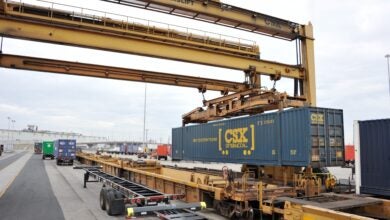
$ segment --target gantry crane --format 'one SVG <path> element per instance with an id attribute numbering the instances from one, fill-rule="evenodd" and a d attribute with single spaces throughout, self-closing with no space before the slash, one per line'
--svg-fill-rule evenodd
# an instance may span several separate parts
<path id="1" fill-rule="evenodd" d="M 204 108 L 200 107 L 183 115 L 183 123 L 204 122 L 222 118 L 248 114 L 256 114 L 269 110 L 303 106 L 316 105 L 313 40 L 312 26 L 299 24 L 222 3 L 218 1 L 192 0 L 179 1 L 167 0 L 102 0 L 176 15 L 222 25 L 269 36 L 297 42 L 297 65 L 290 65 L 260 59 L 260 49 L 255 43 L 240 39 L 226 40 L 223 35 L 193 34 L 189 28 L 178 28 L 148 21 L 134 21 L 131 17 L 73 7 L 73 10 L 63 10 L 64 4 L 48 3 L 49 7 L 25 4 L 6 0 L 1 6 L 0 23 L 0 36 L 83 47 L 162 58 L 239 70 L 243 71 L 245 78 L 243 84 L 205 79 L 196 79 L 192 77 L 134 70 L 105 67 L 89 64 L 78 64 L 68 62 L 1 54 L 0 62 L 2 67 L 14 68 L 111 78 L 184 86 L 197 87 L 201 93 L 211 89 L 221 91 L 223 97 L 212 100 L 204 101 Z M 274 82 L 284 77 L 294 79 L 294 94 L 290 95 L 284 92 L 279 92 L 274 89 L 266 90 L 261 87 L 260 75 L 269 75 Z M 81 65 L 84 70 L 77 69 Z"/>

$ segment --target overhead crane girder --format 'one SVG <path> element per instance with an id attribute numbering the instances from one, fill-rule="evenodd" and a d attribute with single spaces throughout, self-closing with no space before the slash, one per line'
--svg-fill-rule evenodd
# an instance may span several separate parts
<path id="1" fill-rule="evenodd" d="M 0 16 L 0 34 L 9 37 L 98 49 L 148 56 L 240 70 L 244 71 L 249 80 L 246 82 L 253 83 L 243 90 L 241 86 L 235 87 L 240 91 L 234 91 L 230 85 L 226 88 L 221 80 L 212 85 L 210 81 L 200 85 L 206 79 L 195 82 L 197 88 L 202 92 L 208 89 L 222 91 L 226 96 L 205 102 L 205 109 L 198 108 L 183 116 L 183 123 L 205 122 L 222 118 L 261 113 L 268 110 L 282 109 L 288 107 L 298 107 L 306 105 L 315 105 L 314 55 L 313 44 L 312 31 L 312 25 L 302 27 L 305 34 L 304 39 L 299 34 L 299 39 L 303 39 L 300 52 L 303 57 L 302 65 L 289 65 L 259 59 L 259 51 L 257 46 L 197 36 L 190 33 L 142 25 L 93 15 L 79 14 L 51 8 L 47 8 L 15 3 L 6 3 L 4 9 L 4 14 Z M 124 79 L 136 81 L 145 81 L 145 79 L 128 70 L 126 76 L 113 67 L 105 67 L 110 69 L 111 73 L 102 75 L 101 69 L 93 73 L 85 71 L 86 64 L 81 68 L 73 63 L 72 70 L 63 71 L 63 61 L 56 61 L 50 64 L 46 61 L 23 62 L 19 58 L 19 66 L 35 70 L 101 77 L 107 77 Z M 272 80 L 277 80 L 283 77 L 291 78 L 305 86 L 300 95 L 292 97 L 284 93 L 279 93 L 274 90 L 267 91 L 260 89 L 260 78 L 258 74 L 270 75 Z M 159 78 L 148 81 L 172 85 L 175 78 L 171 76 L 167 78 L 155 76 Z M 180 86 L 190 86 L 183 76 Z M 152 76 L 151 72 L 144 72 L 142 76 Z M 273 29 L 258 28 L 257 30 L 265 31 Z M 298 38 L 294 29 L 294 36 L 290 40 Z M 277 37 L 286 38 L 287 35 L 278 35 Z M 230 92 L 235 92 L 234 94 L 226 95 Z M 44 66 L 39 66 L 39 62 Z M 13 61 L 17 60 L 13 57 Z"/>
<path id="2" fill-rule="evenodd" d="M 216 0 L 100 0 L 102 1 L 115 3 L 165 13 L 215 24 L 221 25 L 254 33 L 287 40 L 298 40 L 297 45 L 298 45 L 297 52 L 300 59 L 299 63 L 301 64 L 305 71 L 304 76 L 302 80 L 296 80 L 295 88 L 297 94 L 299 85 L 300 85 L 300 95 L 306 97 L 308 106 L 316 106 L 316 89 L 315 74 L 314 51 L 314 43 L 313 28 L 311 23 L 304 25 L 291 21 L 278 18 L 246 9 L 223 3 L 222 1 Z"/>
<path id="3" fill-rule="evenodd" d="M 188 62 L 239 70 L 246 70 L 252 67 L 259 73 L 267 75 L 280 75 L 284 77 L 300 79 L 304 79 L 304 70 L 297 66 L 290 65 L 257 59 L 252 56 L 246 56 L 241 54 L 237 54 L 239 50 L 230 53 L 216 49 L 207 49 L 206 45 L 195 47 L 187 41 L 179 40 L 164 36 L 157 37 L 148 33 L 138 32 L 134 35 L 134 31 L 126 28 L 126 25 L 119 27 L 108 26 L 107 23 L 97 23 L 87 19 L 79 20 L 74 20 L 71 13 L 60 11 L 55 11 L 58 13 L 66 13 L 60 18 L 55 18 L 51 17 L 53 9 L 39 8 L 44 14 L 37 15 L 29 12 L 29 10 L 19 10 L 11 7 L 6 7 L 6 16 L 0 16 L 0 34 L 7 37 L 62 44 L 106 50 L 161 58 Z"/>
<path id="4" fill-rule="evenodd" d="M 288 40 L 293 40 L 299 38 L 312 37 L 306 35 L 304 31 L 304 26 L 297 23 L 264 14 L 224 3 L 220 1 L 210 0 L 103 0 L 101 1 L 116 3 L 165 13 L 220 25 L 231 27 L 251 32 Z"/>
<path id="5" fill-rule="evenodd" d="M 238 92 L 245 91 L 248 86 L 247 84 L 230 81 L 219 80 L 207 78 L 196 77 L 158 72 L 133 69 L 115 67 L 92 64 L 65 61 L 32 57 L 3 54 L 0 54 L 0 67 L 33 71 L 47 72 L 71 75 L 76 75 L 112 79 L 151 83 L 186 87 L 195 88 L 202 92 L 207 90 L 218 91 L 224 94 L 231 92 Z"/>

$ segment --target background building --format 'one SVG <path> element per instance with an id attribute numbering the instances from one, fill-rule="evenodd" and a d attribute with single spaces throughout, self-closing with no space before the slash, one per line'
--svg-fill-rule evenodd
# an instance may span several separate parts
<path id="1" fill-rule="evenodd" d="M 53 141 L 59 139 L 74 139 L 78 142 L 96 142 L 107 141 L 107 137 L 87 136 L 78 133 L 66 132 L 59 132 L 42 130 L 38 130 L 38 126 L 28 125 L 27 129 L 20 130 L 16 130 L 0 129 L 0 144 L 3 144 L 7 150 L 12 149 L 32 149 L 34 142 L 47 141 Z"/>

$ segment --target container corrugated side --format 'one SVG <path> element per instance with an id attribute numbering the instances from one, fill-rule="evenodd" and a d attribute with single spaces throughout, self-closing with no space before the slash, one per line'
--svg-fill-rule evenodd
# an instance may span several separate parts
<path id="1" fill-rule="evenodd" d="M 128 147 L 128 153 L 133 154 L 134 154 L 138 153 L 140 145 L 136 144 L 130 144 Z"/>
<path id="2" fill-rule="evenodd" d="M 129 154 L 134 154 L 138 152 L 138 149 L 140 145 L 139 144 L 135 144 L 132 143 L 128 144 L 121 144 L 119 147 L 119 151 L 120 153 Z"/>
<path id="3" fill-rule="evenodd" d="M 280 165 L 280 151 L 279 126 L 278 113 L 267 114 L 229 120 L 225 120 L 206 124 L 181 128 L 173 129 L 173 141 L 172 146 L 174 159 L 180 159 L 180 150 L 182 147 L 182 159 L 187 160 L 193 160 L 213 162 L 245 163 L 249 164 L 268 165 Z"/>
<path id="4" fill-rule="evenodd" d="M 119 147 L 119 152 L 122 153 L 127 153 L 128 151 L 128 145 L 126 144 L 121 144 Z"/>
<path id="5" fill-rule="evenodd" d="M 363 193 L 385 196 L 390 196 L 390 170 L 389 172 L 390 164 L 390 119 L 384 119 L 382 120 L 359 121 L 360 147 L 361 175 L 361 186 L 360 191 Z"/>
<path id="6" fill-rule="evenodd" d="M 308 108 L 303 108 L 301 109 L 294 109 L 286 111 L 280 114 L 281 125 L 282 155 L 283 165 L 302 166 L 307 166 L 310 162 L 310 130 L 309 121 Z"/>
<path id="7" fill-rule="evenodd" d="M 183 137 L 183 132 L 184 128 L 180 127 L 181 128 L 173 128 L 172 131 L 172 160 L 183 160 L 183 141 L 182 143 Z"/>
<path id="8" fill-rule="evenodd" d="M 259 165 L 268 165 L 277 166 L 281 165 L 302 166 L 306 166 L 310 165 L 314 167 L 323 166 L 335 166 L 342 165 L 344 161 L 343 156 L 343 129 L 342 110 L 338 110 L 319 108 L 311 108 L 307 107 L 277 112 L 210 123 L 173 129 L 172 138 L 173 159 L 178 160 L 191 160 L 215 162 L 241 163 Z"/>

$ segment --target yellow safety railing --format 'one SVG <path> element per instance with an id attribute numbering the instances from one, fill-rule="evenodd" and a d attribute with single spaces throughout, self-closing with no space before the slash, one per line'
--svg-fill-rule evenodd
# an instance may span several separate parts
<path id="1" fill-rule="evenodd" d="M 175 40 L 187 41 L 193 43 L 205 45 L 207 47 L 216 47 L 225 48 L 255 55 L 256 57 L 259 53 L 259 48 L 254 41 L 244 39 L 216 33 L 210 32 L 154 21 L 137 18 L 129 16 L 106 12 L 97 10 L 40 0 L 34 2 L 34 4 L 29 4 L 22 1 L 15 1 L 5 0 L 5 13 L 22 16 L 42 16 L 48 18 L 53 21 L 60 19 L 90 25 L 96 25 L 128 31 L 137 32 L 160 37 L 163 37 Z"/>

